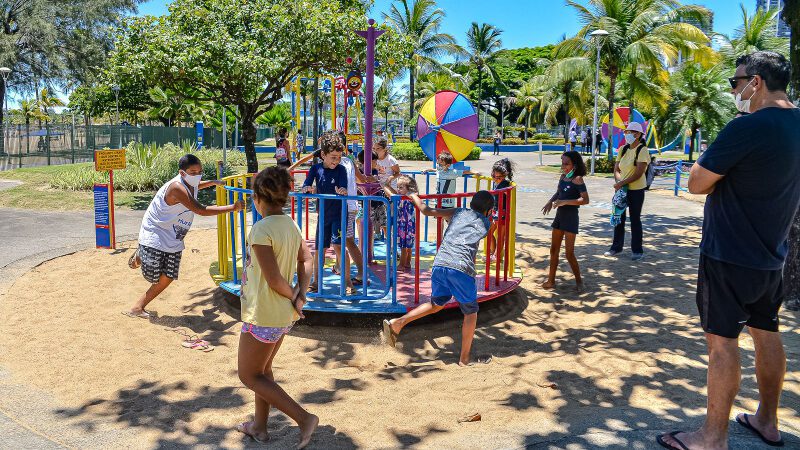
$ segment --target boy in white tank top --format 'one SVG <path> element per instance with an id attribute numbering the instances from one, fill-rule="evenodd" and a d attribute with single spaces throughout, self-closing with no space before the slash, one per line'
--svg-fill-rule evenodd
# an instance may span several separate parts
<path id="1" fill-rule="evenodd" d="M 223 184 L 217 180 L 201 182 L 203 169 L 201 161 L 194 154 L 187 154 L 179 159 L 179 174 L 161 187 L 150 204 L 143 219 L 139 237 L 139 247 L 129 261 L 130 267 L 135 269 L 141 266 L 144 278 L 151 283 L 150 287 L 129 310 L 122 313 L 131 317 L 150 319 L 150 315 L 144 308 L 178 276 L 181 255 L 184 248 L 183 239 L 191 227 L 195 214 L 210 216 L 243 210 L 245 206 L 243 202 L 239 201 L 232 205 L 222 206 L 204 206 L 197 201 L 198 190 Z"/>

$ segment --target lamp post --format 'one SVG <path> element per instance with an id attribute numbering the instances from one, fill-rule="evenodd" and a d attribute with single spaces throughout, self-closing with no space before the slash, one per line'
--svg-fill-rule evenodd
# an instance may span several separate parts
<path id="1" fill-rule="evenodd" d="M 504 129 L 504 102 L 506 98 L 506 96 L 500 96 L 501 105 L 501 120 L 500 125 L 501 133 L 501 137 L 503 140 L 505 136 Z"/>
<path id="2" fill-rule="evenodd" d="M 598 106 L 599 82 L 600 60 L 600 52 L 603 38 L 609 34 L 606 30 L 599 29 L 592 32 L 590 35 L 592 39 L 595 43 L 597 48 L 596 63 L 596 72 L 594 92 L 594 104 L 592 134 L 592 151 L 590 169 L 590 174 L 594 176 L 595 170 L 595 156 L 598 140 L 596 137 L 598 114 L 597 110 Z"/>
<path id="3" fill-rule="evenodd" d="M 5 153 L 7 133 L 7 128 L 6 123 L 8 111 L 7 102 L 8 95 L 7 88 L 7 81 L 8 77 L 11 72 L 11 69 L 4 67 L 0 67 L 0 76 L 2 76 L 3 82 L 4 111 L 2 123 L 3 129 L 3 147 L 1 151 L 0 149 L 0 154 Z"/>
<path id="4" fill-rule="evenodd" d="M 116 118 L 118 126 L 119 138 L 119 148 L 122 148 L 122 130 L 120 125 L 119 114 L 119 102 L 118 98 L 120 87 L 116 84 L 112 86 L 112 90 L 114 91 L 116 103 Z"/>

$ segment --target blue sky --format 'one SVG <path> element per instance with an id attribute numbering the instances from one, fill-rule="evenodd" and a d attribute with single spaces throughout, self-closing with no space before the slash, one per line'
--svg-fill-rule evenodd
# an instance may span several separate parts
<path id="1" fill-rule="evenodd" d="M 494 25 L 503 30 L 502 38 L 504 47 L 512 48 L 538 46 L 557 42 L 563 35 L 572 36 L 580 27 L 574 10 L 561 0 L 438 0 L 438 6 L 446 12 L 442 31 L 453 34 L 460 43 L 464 43 L 465 35 L 471 22 L 484 22 Z M 740 2 L 735 0 L 685 0 L 685 4 L 691 3 L 705 6 L 714 12 L 714 30 L 721 33 L 732 35 L 734 30 L 741 22 Z M 166 13 L 168 1 L 150 0 L 140 6 L 140 14 L 162 15 Z M 390 9 L 393 0 L 375 0 L 372 16 L 377 19 Z M 742 0 L 748 11 L 754 11 L 756 0 Z M 579 0 L 580 3 L 587 4 L 587 0 Z"/>

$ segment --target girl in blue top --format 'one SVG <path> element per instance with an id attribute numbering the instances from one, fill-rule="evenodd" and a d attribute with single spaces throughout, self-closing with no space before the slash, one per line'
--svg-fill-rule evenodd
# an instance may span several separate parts
<path id="1" fill-rule="evenodd" d="M 579 225 L 579 217 L 578 212 L 580 205 L 589 204 L 589 196 L 582 177 L 587 173 L 585 164 L 580 154 L 576 151 L 566 151 L 562 156 L 561 175 L 557 191 L 542 209 L 543 214 L 548 214 L 552 209 L 556 209 L 556 216 L 552 224 L 552 238 L 550 252 L 550 262 L 548 280 L 541 286 L 546 289 L 552 289 L 555 285 L 555 278 L 559 260 L 560 249 L 562 240 L 566 240 L 565 251 L 567 260 L 575 277 L 577 288 L 580 293 L 583 289 L 583 284 L 578 263 L 574 253 L 574 247 Z"/>

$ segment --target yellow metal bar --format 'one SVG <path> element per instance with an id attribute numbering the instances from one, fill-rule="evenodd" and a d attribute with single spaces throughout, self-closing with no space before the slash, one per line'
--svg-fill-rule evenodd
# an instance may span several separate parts
<path id="1" fill-rule="evenodd" d="M 516 193 L 517 189 L 516 184 L 512 182 L 513 189 L 511 191 L 510 213 L 509 236 L 509 275 L 513 277 L 515 273 L 516 245 Z"/>

